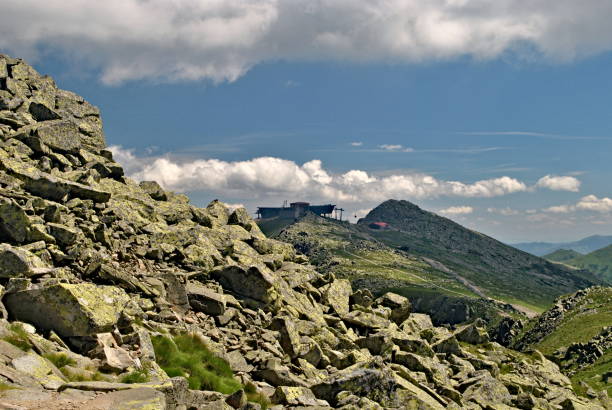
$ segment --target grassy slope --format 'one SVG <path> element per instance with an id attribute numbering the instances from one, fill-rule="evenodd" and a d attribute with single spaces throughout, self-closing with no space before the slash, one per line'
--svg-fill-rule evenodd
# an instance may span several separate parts
<path id="1" fill-rule="evenodd" d="M 409 297 L 418 311 L 429 313 L 436 323 L 458 323 L 465 320 L 465 311 L 472 318 L 478 316 L 494 322 L 499 318 L 501 309 L 507 315 L 508 309 L 479 297 L 474 291 L 461 282 L 453 275 L 430 265 L 418 257 L 386 245 L 372 237 L 371 230 L 365 227 L 310 215 L 294 223 L 290 223 L 277 238 L 294 244 L 298 250 L 309 255 L 311 261 L 322 272 L 329 272 L 341 277 L 350 279 L 356 288 L 369 288 L 375 295 L 390 291 Z M 279 227 L 280 222 L 272 223 L 265 221 L 260 226 L 266 234 Z M 517 315 L 514 311 L 510 310 L 508 314 Z"/>
<path id="2" fill-rule="evenodd" d="M 387 201 L 376 208 L 359 224 L 365 228 L 370 222 L 381 221 L 390 223 L 394 230 L 371 231 L 372 236 L 392 247 L 404 249 L 413 254 L 430 257 L 442 263 L 482 289 L 488 296 L 511 303 L 516 303 L 539 310 L 547 308 L 557 296 L 601 282 L 588 272 L 573 269 L 547 261 L 511 247 L 480 233 L 467 229 L 452 221 L 421 209 L 406 201 Z"/>
<path id="3" fill-rule="evenodd" d="M 597 250 L 586 255 L 577 255 L 572 258 L 558 261 L 568 265 L 574 266 L 578 268 L 589 270 L 599 277 L 608 284 L 612 284 L 612 245 L 611 245 L 604 248 Z M 560 255 L 551 254 L 547 256 L 547 259 L 554 260 Z"/>
<path id="4" fill-rule="evenodd" d="M 604 326 L 612 326 L 612 287 L 605 287 L 596 291 L 591 295 L 585 301 L 566 313 L 561 324 L 554 331 L 533 347 L 539 350 L 546 355 L 550 355 L 556 350 L 562 347 L 568 346 L 573 343 L 586 342 L 598 334 Z M 578 390 L 582 390 L 579 385 L 579 381 L 584 381 L 596 390 L 608 389 L 608 393 L 612 395 L 612 384 L 605 385 L 601 379 L 601 375 L 612 371 L 612 351 L 609 351 L 593 365 L 578 372 L 570 378 Z M 531 328 L 527 325 L 526 329 Z"/>

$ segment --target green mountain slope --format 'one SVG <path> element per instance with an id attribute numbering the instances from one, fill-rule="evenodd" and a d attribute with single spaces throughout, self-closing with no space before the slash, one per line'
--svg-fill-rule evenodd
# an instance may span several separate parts
<path id="1" fill-rule="evenodd" d="M 583 256 L 583 255 L 573 250 L 569 249 L 559 249 L 542 257 L 548 260 L 555 262 L 566 262 L 578 257 Z"/>
<path id="2" fill-rule="evenodd" d="M 556 264 L 511 247 L 483 234 L 468 229 L 448 219 L 422 209 L 408 201 L 388 200 L 374 209 L 357 224 L 366 229 L 372 222 L 387 222 L 391 229 L 383 230 L 370 230 L 370 235 L 379 241 L 412 254 L 434 259 L 467 281 L 478 287 L 484 294 L 495 299 L 539 309 L 549 306 L 557 296 L 575 291 L 602 282 L 589 272 L 571 269 L 562 265 Z"/>
<path id="3" fill-rule="evenodd" d="M 320 217 L 312 213 L 298 220 L 274 220 L 258 221 L 261 228 L 266 234 L 276 234 L 276 238 L 293 244 L 297 250 L 309 256 L 310 261 L 322 272 L 351 280 L 354 287 L 370 289 L 376 296 L 391 291 L 409 297 L 416 311 L 430 314 L 435 323 L 460 323 L 481 317 L 491 323 L 503 315 L 521 316 L 512 306 L 481 297 L 482 292 L 476 286 L 462 281 L 442 264 L 430 258 L 426 259 L 386 245 L 375 238 L 367 227 Z M 279 228 L 285 223 L 284 229 Z"/>
<path id="4" fill-rule="evenodd" d="M 554 306 L 537 318 L 530 321 L 515 340 L 514 346 L 520 350 L 537 349 L 560 365 L 561 369 L 569 375 L 578 390 L 586 390 L 582 382 L 597 390 L 605 389 L 612 395 L 612 380 L 608 379 L 612 371 L 612 287 L 593 287 L 558 299 Z"/>
<path id="5" fill-rule="evenodd" d="M 581 269 L 585 269 L 593 273 L 602 280 L 608 284 L 612 284 L 612 245 L 603 248 L 585 255 L 576 255 L 575 257 L 563 260 L 558 260 L 559 254 L 555 253 L 547 256 L 547 259 L 562 262 L 568 265 L 574 266 Z"/>

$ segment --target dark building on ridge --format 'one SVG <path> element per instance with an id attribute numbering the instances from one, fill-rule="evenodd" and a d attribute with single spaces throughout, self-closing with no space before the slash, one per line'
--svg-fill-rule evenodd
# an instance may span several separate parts
<path id="1" fill-rule="evenodd" d="M 265 219 L 278 217 L 283 218 L 297 218 L 306 214 L 306 212 L 312 212 L 321 216 L 331 216 L 337 206 L 331 204 L 323 205 L 311 205 L 307 202 L 294 202 L 288 207 L 259 207 L 256 212 L 259 219 Z"/>

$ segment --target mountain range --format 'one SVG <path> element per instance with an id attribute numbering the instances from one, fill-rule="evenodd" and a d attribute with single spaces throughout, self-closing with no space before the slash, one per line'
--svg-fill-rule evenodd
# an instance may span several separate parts
<path id="1" fill-rule="evenodd" d="M 560 249 L 573 250 L 582 254 L 586 254 L 602 248 L 612 244 L 612 236 L 593 235 L 577 241 L 571 242 L 561 242 L 557 243 L 547 242 L 527 242 L 510 244 L 514 247 L 538 256 L 543 256 Z"/>

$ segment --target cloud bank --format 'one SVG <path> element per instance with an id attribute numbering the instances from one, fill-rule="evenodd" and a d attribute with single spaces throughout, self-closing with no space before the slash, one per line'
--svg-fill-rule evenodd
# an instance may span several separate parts
<path id="1" fill-rule="evenodd" d="M 0 17 L 0 48 L 27 57 L 34 57 L 41 52 L 60 52 L 76 61 L 85 62 L 101 74 L 102 81 L 108 84 L 144 79 L 159 81 L 211 80 L 216 82 L 236 80 L 256 64 L 267 61 L 302 61 L 335 60 L 361 62 L 415 63 L 464 57 L 491 59 L 510 53 L 524 57 L 564 61 L 612 49 L 612 27 L 609 23 L 612 7 L 610 0 L 588 0 L 588 4 L 573 0 L 428 0 L 226 0 L 107 0 L 103 2 L 86 0 L 4 0 Z"/>
<path id="2" fill-rule="evenodd" d="M 260 157 L 245 161 L 225 161 L 217 159 L 199 159 L 184 161 L 175 160 L 170 157 L 138 157 L 131 151 L 113 145 L 112 150 L 116 160 L 124 166 L 127 174 L 138 180 L 157 180 L 164 188 L 179 191 L 204 191 L 231 198 L 259 198 L 285 196 L 290 197 L 304 197 L 320 200 L 354 203 L 379 202 L 390 198 L 413 199 L 427 199 L 440 197 L 487 198 L 534 190 L 525 183 L 509 176 L 480 180 L 471 183 L 441 179 L 419 172 L 378 176 L 356 168 L 343 173 L 331 173 L 320 160 L 311 160 L 301 165 L 289 160 L 272 157 Z M 446 210 L 450 214 L 466 214 L 469 207 L 453 207 Z M 540 188 L 551 188 L 544 185 Z"/>

